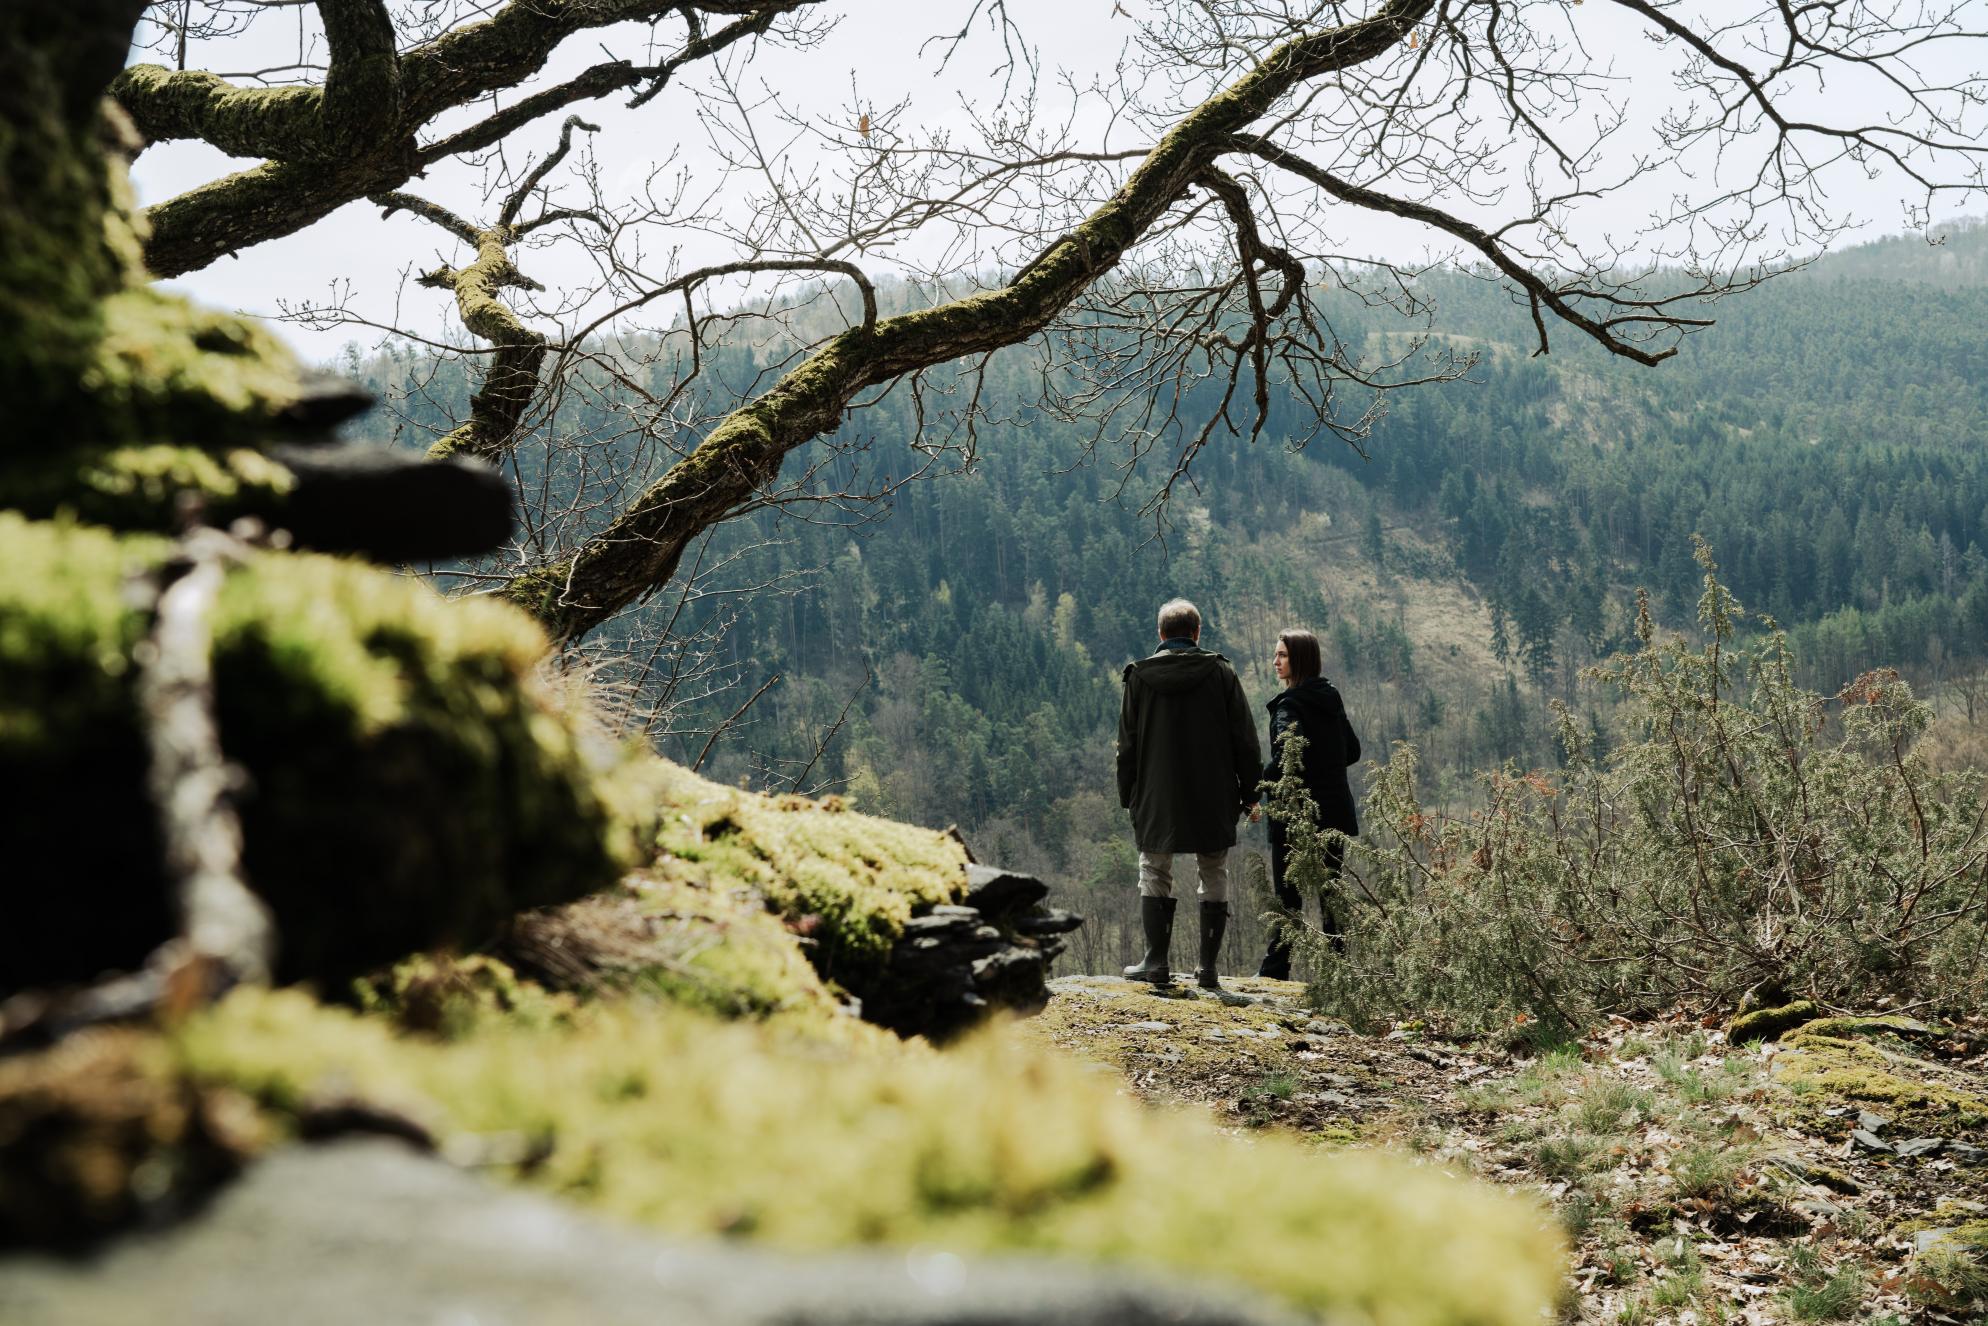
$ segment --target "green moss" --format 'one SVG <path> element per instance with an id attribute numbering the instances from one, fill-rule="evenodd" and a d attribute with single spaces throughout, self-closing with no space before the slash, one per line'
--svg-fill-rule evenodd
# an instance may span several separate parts
<path id="1" fill-rule="evenodd" d="M 275 908 L 283 940 L 280 970 L 339 988 L 353 975 L 439 942 L 477 945 L 523 908 L 565 901 L 612 882 L 628 859 L 630 833 L 598 791 L 602 771 L 534 675 L 546 642 L 529 620 L 494 601 L 446 602 L 420 582 L 344 560 L 258 553 L 230 572 L 213 614 L 216 704 L 225 752 L 249 775 L 241 802 L 249 877 Z M 163 541 L 58 524 L 34 524 L 0 513 L 0 553 L 11 573 L 0 585 L 0 785 L 0 831 L 23 860 L 63 860 L 68 878 L 92 881 L 90 889 L 54 889 L 18 870 L 0 888 L 18 923 L 0 931 L 0 969 L 9 988 L 69 979 L 137 962 L 171 927 L 142 780 L 146 754 L 134 711 L 132 657 L 146 623 L 126 597 L 127 580 L 166 555 Z"/>
<path id="2" fill-rule="evenodd" d="M 128 121 L 102 111 L 94 78 L 115 72 L 125 37 L 99 22 L 83 22 L 66 31 L 22 6 L 0 6 L 0 50 L 6 51 L 6 76 L 0 89 L 0 285 L 0 398 L 6 399 L 10 425 L 0 443 L 0 457 L 50 446 L 61 439 L 59 408 L 76 400 L 76 375 L 101 333 L 100 299 L 139 280 L 124 167 L 105 147 L 129 131 Z"/>
<path id="3" fill-rule="evenodd" d="M 1941 1029 L 1902 1015 L 1873 1015 L 1864 1016 L 1816 1019 L 1802 1027 L 1802 1036 L 1807 1038 L 1860 1039 L 1904 1045 L 1940 1036 Z"/>
<path id="4" fill-rule="evenodd" d="M 281 1115 L 328 1081 L 453 1133 L 512 1133 L 538 1138 L 550 1151 L 519 1178 L 621 1216 L 684 1235 L 746 1235 L 791 1248 L 932 1244 L 968 1251 L 1028 1250 L 1142 1264 L 1242 1281 L 1323 1315 L 1390 1326 L 1532 1322 L 1553 1298 L 1558 1250 L 1542 1211 L 1517 1199 L 1370 1153 L 1323 1152 L 1283 1138 L 1232 1141 L 1190 1116 L 1144 1110 L 1077 1065 L 1042 1055 L 997 1030 L 942 1055 L 843 1020 L 839 1043 L 799 1034 L 788 1023 L 719 1023 L 678 1008 L 596 1005 L 556 1034 L 497 1023 L 453 1044 L 408 1043 L 377 1023 L 316 1006 L 300 995 L 240 993 L 188 1025 L 175 1042 L 181 1064 L 202 1084 L 244 1089 Z"/>
<path id="5" fill-rule="evenodd" d="M 1922 1306 L 1953 1313 L 1978 1308 L 1988 1296 L 1988 1220 L 1959 1220 L 1948 1225 L 1935 1219 L 1907 1223 L 1893 1232 L 1913 1240 L 1914 1253 L 1901 1279 L 1907 1298 Z"/>
<path id="6" fill-rule="evenodd" d="M 508 1020 L 538 1029 L 568 1025 L 579 1007 L 573 997 L 551 992 L 520 978 L 506 964 L 485 955 L 458 957 L 422 955 L 402 961 L 387 972 L 357 981 L 355 991 L 361 1008 L 407 1031 L 453 1039 L 465 1037 L 490 1020 Z"/>
<path id="7" fill-rule="evenodd" d="M 72 54 L 51 50 L 49 32 L 15 33 L 14 22 L 0 15 L 0 43 L 9 49 L 8 87 L 0 115 L 0 318 L 0 393 L 9 401 L 9 444 L 0 450 L 0 464 L 31 464 L 44 476 L 52 453 L 136 444 L 187 443 L 217 449 L 252 441 L 274 415 L 298 399 L 298 362 L 275 336 L 249 320 L 196 308 L 177 297 L 141 287 L 140 229 L 123 159 L 106 148 L 132 131 L 122 114 L 66 84 L 87 74 Z"/>
<path id="8" fill-rule="evenodd" d="M 288 470 L 258 451 L 242 448 L 214 451 L 203 448 L 156 445 L 55 452 L 0 470 L 0 504 L 37 518 L 65 512 L 81 520 L 123 530 L 167 533 L 176 528 L 175 495 L 184 492 L 199 494 L 207 522 L 224 527 L 237 516 L 251 514 L 270 519 L 278 516 L 295 482 Z"/>
<path id="9" fill-rule="evenodd" d="M 113 85 L 113 93 L 144 109 L 145 121 L 156 137 L 198 138 L 233 156 L 287 159 L 312 155 L 321 140 L 320 117 L 325 92 L 319 87 L 241 87 L 202 70 L 170 70 L 160 65 L 138 64 L 125 68 Z"/>
<path id="10" fill-rule="evenodd" d="M 1813 1183 L 1840 1194 L 1854 1195 L 1862 1191 L 1861 1185 L 1852 1177 L 1840 1169 L 1812 1161 L 1805 1161 L 1802 1177 L 1805 1181 Z"/>
<path id="11" fill-rule="evenodd" d="M 1944 1238 L 1983 1252 L 1988 1252 L 1988 1220 L 1979 1219 L 1975 1203 L 1963 1204 L 1950 1199 L 1940 1199 L 1929 1214 L 1894 1225 L 1891 1231 L 1894 1238 L 1909 1240 L 1918 1234 L 1938 1231 Z"/>
<path id="12" fill-rule="evenodd" d="M 301 368 L 290 350 L 272 333 L 250 320 L 198 307 L 159 291 L 147 288 L 118 292 L 101 305 L 102 335 L 79 380 L 94 407 L 89 418 L 69 421 L 74 442 L 131 443 L 190 441 L 211 449 L 257 437 L 273 416 L 296 401 Z"/>
<path id="13" fill-rule="evenodd" d="M 802 940 L 791 925 L 767 910 L 759 894 L 747 888 L 704 887 L 643 870 L 627 875 L 618 887 L 555 910 L 522 918 L 503 950 L 561 986 L 591 994 L 621 992 L 663 998 L 731 1017 L 804 1013 L 825 1019 L 842 1015 L 841 1008 L 802 951 Z"/>
<path id="14" fill-rule="evenodd" d="M 1816 1018 L 1821 1010 L 1810 1000 L 1799 1000 L 1780 1007 L 1759 1009 L 1737 1015 L 1728 1024 L 1726 1030 L 1728 1042 L 1734 1045 L 1778 1040 L 1785 1033 Z"/>
<path id="15" fill-rule="evenodd" d="M 966 891 L 964 849 L 948 835 L 845 810 L 834 798 L 819 803 L 800 797 L 771 797 L 716 785 L 674 766 L 665 766 L 663 793 L 666 805 L 658 833 L 657 876 L 713 889 L 750 888 L 783 916 L 805 928 L 815 966 L 826 977 L 858 991 L 875 978 L 907 919 L 932 905 L 957 900 Z"/>
<path id="16" fill-rule="evenodd" d="M 1847 1103 L 1873 1108 L 1891 1118 L 1900 1135 L 1917 1134 L 1978 1139 L 1988 1125 L 1988 1099 L 1914 1074 L 1913 1060 L 1859 1040 L 1822 1035 L 1813 1023 L 1784 1039 L 1788 1049 L 1773 1060 L 1772 1077 L 1787 1093 L 1778 1112 L 1807 1131 L 1843 1135 L 1856 1125 L 1854 1112 L 1830 1116 L 1823 1111 Z"/>

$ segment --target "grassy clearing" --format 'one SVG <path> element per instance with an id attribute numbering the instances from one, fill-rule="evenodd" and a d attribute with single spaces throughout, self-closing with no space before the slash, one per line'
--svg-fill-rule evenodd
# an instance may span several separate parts
<path id="1" fill-rule="evenodd" d="M 1511 1182 L 1535 1184 L 1548 1195 L 1576 1252 L 1563 1312 L 1570 1320 L 1649 1326 L 1667 1323 L 1881 1321 L 1883 1309 L 1912 1312 L 1896 1277 L 1881 1262 L 1900 1257 L 1880 1203 L 1868 1203 L 1869 1190 L 1775 1119 L 1800 1089 L 1814 1112 L 1847 1108 L 1820 1083 L 1808 1081 L 1794 1090 L 1774 1077 L 1772 1054 L 1729 1048 L 1718 1033 L 1689 1025 L 1625 1029 L 1536 1057 L 1457 1093 L 1461 1113 L 1434 1149 L 1435 1156 Z M 1915 1258 L 1924 1303 L 1970 1293 L 1971 1254 Z"/>

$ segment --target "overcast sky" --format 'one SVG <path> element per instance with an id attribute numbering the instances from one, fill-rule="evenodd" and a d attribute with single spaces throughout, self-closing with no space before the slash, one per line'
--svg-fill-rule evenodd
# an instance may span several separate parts
<path id="1" fill-rule="evenodd" d="M 999 37 L 986 27 L 976 28 L 942 72 L 937 49 L 919 49 L 937 31 L 958 29 L 969 0 L 868 0 L 844 4 L 842 20 L 817 49 L 798 53 L 767 47 L 733 72 L 749 96 L 776 89 L 791 108 L 822 121 L 846 118 L 855 105 L 882 107 L 910 97 L 912 124 L 964 124 L 963 99 L 991 105 L 1001 90 Z M 260 245 L 174 283 L 203 301 L 261 315 L 275 315 L 279 301 L 320 300 L 350 282 L 350 306 L 373 319 L 441 336 L 453 325 L 443 294 L 402 284 L 404 270 L 462 258 L 441 230 L 403 215 L 383 221 L 372 204 L 354 203 L 290 238 Z M 592 143 L 606 179 L 621 192 L 636 189 L 658 163 L 674 163 L 696 184 L 716 169 L 694 110 L 693 86 L 709 74 L 701 69 L 637 111 L 624 108 L 625 95 L 575 107 L 604 128 Z M 1069 110 L 1057 82 L 1060 70 L 1080 84 L 1109 75 L 1132 31 L 1132 18 L 1159 0 L 1009 0 L 1009 8 L 1036 50 L 1042 77 L 1039 116 L 1056 120 Z M 196 143 L 180 142 L 153 147 L 140 158 L 134 175 L 142 202 L 152 203 L 248 164 Z M 1582 13 L 1584 42 L 1614 61 L 1625 86 L 1653 109 L 1662 98 L 1665 80 L 1612 6 L 1590 5 Z M 283 60 L 315 25 L 314 12 L 302 7 L 265 19 L 250 40 L 207 56 L 209 67 L 253 68 Z M 1901 229 L 1905 196 L 1893 180 L 1866 181 L 1852 173 L 1839 180 L 1834 201 L 1866 221 L 1864 239 Z M 409 188 L 476 217 L 482 195 L 482 175 L 459 163 L 438 168 Z M 1362 217 L 1350 217 L 1343 238 L 1351 251 L 1415 257 L 1426 251 L 1426 238 Z M 368 348 L 377 335 L 349 327 L 315 332 L 287 324 L 281 329 L 309 358 L 328 359 L 351 339 Z M 529 273 L 549 285 L 585 278 L 586 268 L 578 252 L 533 254 Z M 582 34 L 564 47 L 545 77 L 555 78 L 599 60 L 601 34 Z M 516 136 L 517 151 L 540 153 L 557 140 L 558 118 L 551 117 Z M 670 235 L 692 263 L 733 254 L 692 234 Z M 1099 123 L 1092 137 L 1113 147 L 1141 146 L 1138 131 Z M 1634 224 L 1630 209 L 1616 223 Z"/>

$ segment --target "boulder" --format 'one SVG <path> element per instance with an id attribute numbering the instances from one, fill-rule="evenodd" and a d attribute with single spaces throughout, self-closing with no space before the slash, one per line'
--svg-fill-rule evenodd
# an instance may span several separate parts
<path id="1" fill-rule="evenodd" d="M 1819 1007 L 1810 1000 L 1798 1000 L 1778 1007 L 1759 1008 L 1737 1014 L 1726 1026 L 1728 1042 L 1734 1045 L 1778 1040 L 1784 1033 L 1822 1016 Z"/>

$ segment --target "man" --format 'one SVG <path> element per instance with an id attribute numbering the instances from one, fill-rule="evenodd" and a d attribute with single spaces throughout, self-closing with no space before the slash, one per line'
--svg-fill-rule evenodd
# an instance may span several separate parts
<path id="1" fill-rule="evenodd" d="M 1200 920 L 1198 986 L 1219 991 L 1216 963 L 1228 916 L 1228 854 L 1237 842 L 1236 822 L 1253 804 L 1261 759 L 1255 727 L 1238 678 L 1225 657 L 1199 648 L 1201 615 L 1191 602 L 1176 598 L 1159 609 L 1159 650 L 1125 667 L 1116 769 L 1122 805 L 1130 810 L 1139 855 L 1142 928 L 1146 947 L 1142 962 L 1124 969 L 1125 978 L 1163 984 L 1171 982 L 1169 951 L 1175 907 L 1172 865 L 1177 854 L 1191 854 L 1199 872 Z"/>

